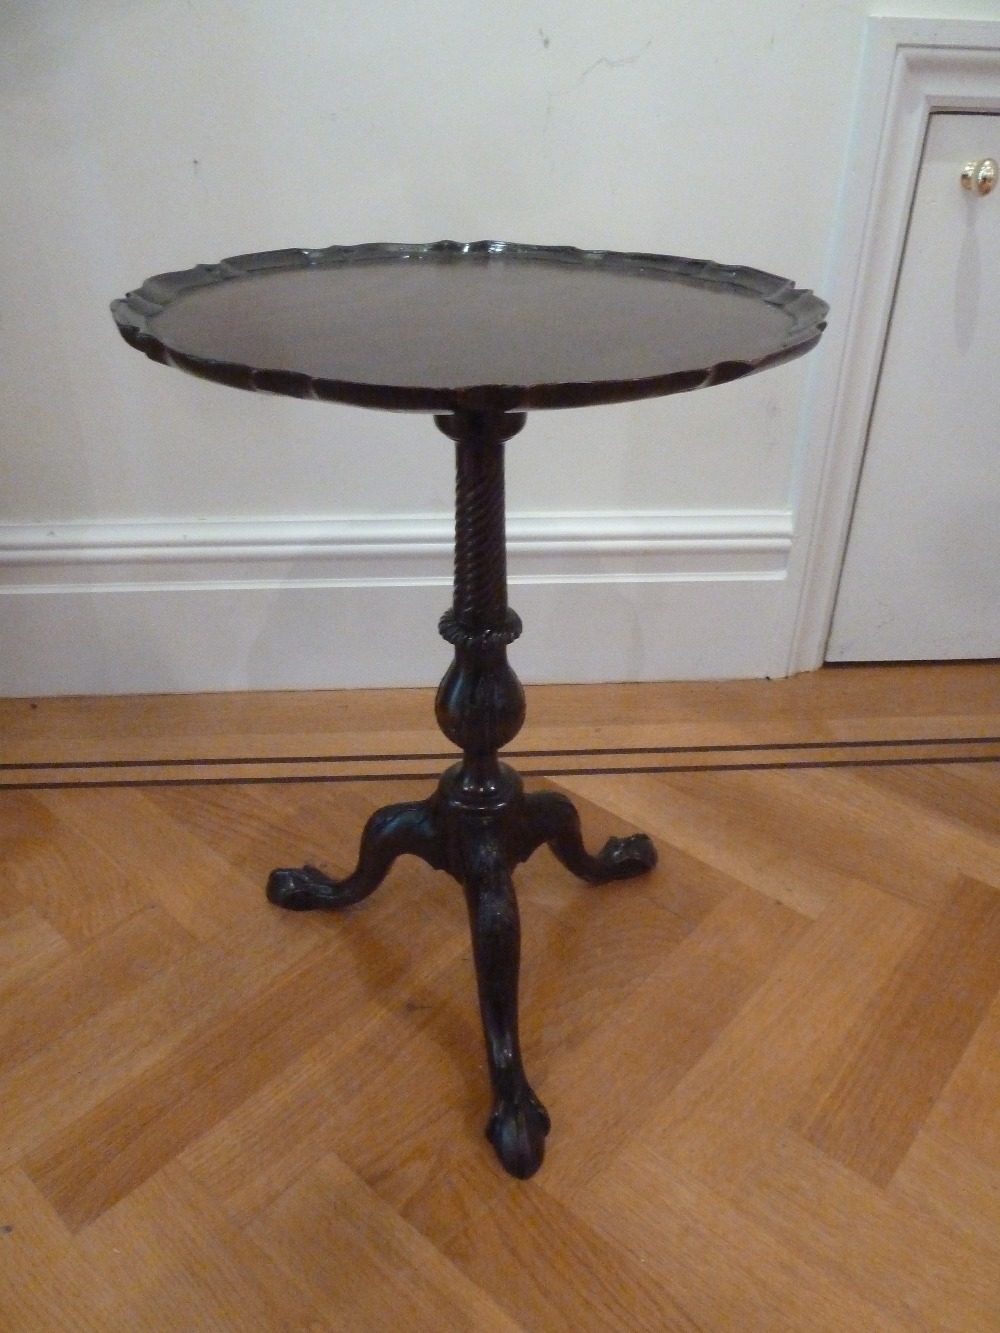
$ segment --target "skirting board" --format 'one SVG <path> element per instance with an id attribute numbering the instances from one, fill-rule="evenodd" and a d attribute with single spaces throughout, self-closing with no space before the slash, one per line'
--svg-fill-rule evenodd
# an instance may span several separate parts
<path id="1" fill-rule="evenodd" d="M 12 696 L 435 685 L 451 653 L 435 632 L 438 617 L 450 601 L 452 522 L 446 514 L 222 522 L 0 525 L 0 694 Z M 780 674 L 784 654 L 785 576 L 793 524 L 787 511 L 611 513 L 511 515 L 508 522 L 510 601 L 524 619 L 525 631 L 510 657 L 525 682 L 722 678 Z"/>

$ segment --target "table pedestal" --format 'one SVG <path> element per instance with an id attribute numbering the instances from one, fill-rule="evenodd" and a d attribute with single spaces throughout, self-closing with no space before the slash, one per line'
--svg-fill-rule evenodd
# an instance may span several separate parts
<path id="1" fill-rule="evenodd" d="M 554 792 L 525 793 L 519 776 L 498 758 L 498 750 L 516 737 L 526 716 L 523 689 L 507 660 L 506 647 L 521 634 L 521 622 L 507 604 L 504 496 L 504 443 L 524 426 L 525 414 L 468 411 L 435 417 L 436 425 L 455 442 L 457 471 L 454 601 L 439 623 L 442 636 L 455 647 L 454 660 L 437 691 L 436 714 L 440 729 L 464 752 L 462 761 L 447 770 L 429 799 L 386 806 L 371 816 L 363 832 L 357 869 L 338 882 L 311 866 L 272 871 L 266 891 L 270 902 L 291 910 L 336 909 L 360 902 L 377 888 L 398 856 L 409 853 L 452 875 L 463 886 L 469 913 L 481 1011 L 495 1102 L 485 1131 L 507 1172 L 526 1179 L 541 1166 L 550 1119 L 524 1074 L 518 1036 L 519 915 L 510 872 L 544 843 L 575 874 L 594 885 L 631 877 L 652 869 L 657 853 L 646 834 L 611 839 L 595 857 L 584 850 L 578 814 L 569 798 Z"/>

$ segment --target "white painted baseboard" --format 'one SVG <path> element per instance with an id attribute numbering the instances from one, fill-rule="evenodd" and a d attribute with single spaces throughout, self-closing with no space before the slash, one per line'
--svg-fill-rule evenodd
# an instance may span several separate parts
<path id="1" fill-rule="evenodd" d="M 0 525 L 0 695 L 28 695 L 421 685 L 437 683 L 451 652 L 436 634 L 436 620 L 450 600 L 452 521 L 447 514 L 210 522 Z M 512 660 L 525 681 L 582 681 L 780 675 L 785 649 L 780 628 L 792 523 L 787 511 L 612 512 L 511 515 L 508 520 L 511 602 L 522 615 L 526 634 L 512 649 Z"/>

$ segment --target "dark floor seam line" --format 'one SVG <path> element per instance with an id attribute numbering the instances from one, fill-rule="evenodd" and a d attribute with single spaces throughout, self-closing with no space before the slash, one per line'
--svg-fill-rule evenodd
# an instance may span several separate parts
<path id="1" fill-rule="evenodd" d="M 794 770 L 857 769 L 888 767 L 928 767 L 950 765 L 1000 763 L 999 756 L 954 756 L 922 758 L 877 759 L 865 761 L 849 760 L 808 760 L 766 764 L 664 765 L 619 768 L 591 767 L 556 769 L 534 769 L 521 774 L 525 777 L 629 776 L 737 772 L 777 772 Z M 128 780 L 8 783 L 0 783 L 0 791 L 37 791 L 153 788 L 157 787 L 204 786 L 304 785 L 409 781 L 438 781 L 440 772 L 415 774 L 390 772 L 364 775 L 343 774 L 254 777 L 157 778 Z"/>
<path id="2" fill-rule="evenodd" d="M 709 754 L 858 749 L 889 749 L 898 748 L 1000 745 L 1000 737 L 977 737 L 905 738 L 889 740 L 857 740 L 835 741 L 751 743 L 709 746 L 614 747 L 503 751 L 504 756 L 512 760 L 543 758 L 563 758 L 571 756 Z M 391 754 L 277 756 L 254 757 L 250 756 L 193 758 L 17 762 L 0 762 L 0 771 L 48 771 L 158 767 L 208 767 L 299 764 L 391 763 L 457 760 L 461 755 L 458 751 Z"/>

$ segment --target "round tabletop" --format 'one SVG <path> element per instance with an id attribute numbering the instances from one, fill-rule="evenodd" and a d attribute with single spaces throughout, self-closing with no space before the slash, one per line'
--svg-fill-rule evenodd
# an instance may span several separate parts
<path id="1" fill-rule="evenodd" d="M 668 256 L 518 245 L 491 241 L 463 244 L 448 241 L 425 245 L 370 245 L 258 253 L 151 278 L 111 308 L 126 341 L 157 360 L 215 381 L 249 389 L 390 409 L 436 412 L 570 407 L 633 400 L 730 381 L 803 354 L 819 340 L 828 308 L 822 300 L 782 278 L 756 270 Z"/>

